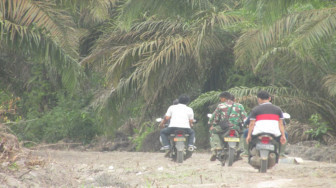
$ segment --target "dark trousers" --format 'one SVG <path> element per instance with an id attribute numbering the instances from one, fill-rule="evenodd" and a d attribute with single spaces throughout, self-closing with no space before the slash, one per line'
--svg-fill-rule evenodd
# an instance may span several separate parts
<path id="1" fill-rule="evenodd" d="M 188 135 L 189 133 L 188 145 L 194 145 L 194 143 L 195 133 L 193 129 L 189 128 L 185 128 L 171 127 L 167 127 L 163 129 L 160 132 L 160 138 L 161 136 L 163 146 L 165 146 L 170 145 L 169 140 L 168 138 L 169 134 L 174 133 L 174 131 L 180 129 L 184 130 Z"/>

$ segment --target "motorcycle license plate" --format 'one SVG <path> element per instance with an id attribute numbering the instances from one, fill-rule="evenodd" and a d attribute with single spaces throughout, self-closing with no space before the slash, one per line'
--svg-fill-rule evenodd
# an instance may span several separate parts
<path id="1" fill-rule="evenodd" d="M 224 137 L 224 141 L 227 142 L 240 142 L 240 139 L 235 137 Z"/>
<path id="2" fill-rule="evenodd" d="M 186 141 L 186 138 L 182 137 L 180 138 L 174 138 L 174 141 Z"/>
<path id="3" fill-rule="evenodd" d="M 264 150 L 274 150 L 274 145 L 270 144 L 263 144 L 257 143 L 256 145 L 256 149 L 259 150 L 263 149 Z"/>

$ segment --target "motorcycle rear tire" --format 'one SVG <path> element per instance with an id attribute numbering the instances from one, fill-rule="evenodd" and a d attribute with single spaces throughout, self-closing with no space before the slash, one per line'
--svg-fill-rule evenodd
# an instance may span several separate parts
<path id="1" fill-rule="evenodd" d="M 183 151 L 177 151 L 176 162 L 178 163 L 182 163 L 184 159 L 184 156 Z"/>
<path id="2" fill-rule="evenodd" d="M 261 160 L 260 163 L 261 161 L 260 169 L 260 173 L 266 173 L 267 171 L 268 166 L 267 168 L 268 165 L 268 160 Z"/>
<path id="3" fill-rule="evenodd" d="M 232 165 L 234 161 L 235 149 L 230 147 L 229 146 L 228 157 L 228 166 L 232 166 Z"/>

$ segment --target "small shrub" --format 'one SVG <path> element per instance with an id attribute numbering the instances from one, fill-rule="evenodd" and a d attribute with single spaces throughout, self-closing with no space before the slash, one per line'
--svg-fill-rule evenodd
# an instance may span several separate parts
<path id="1" fill-rule="evenodd" d="M 143 143 L 146 138 L 148 134 L 152 133 L 154 131 L 156 126 L 151 122 L 144 122 L 140 127 L 140 129 L 135 129 L 136 136 L 132 141 L 136 146 L 136 150 L 139 151 L 142 147 Z"/>
<path id="2" fill-rule="evenodd" d="M 16 171 L 19 170 L 19 167 L 17 163 L 14 162 L 12 163 L 8 166 L 8 169 L 12 171 Z"/>
<path id="3" fill-rule="evenodd" d="M 304 133 L 311 135 L 312 139 L 322 142 L 320 141 L 323 141 L 323 137 L 330 129 L 327 124 L 326 122 L 323 122 L 321 116 L 318 114 L 313 114 L 310 118 L 309 120 L 311 124 L 312 128 Z"/>
<path id="4" fill-rule="evenodd" d="M 55 107 L 49 111 L 42 113 L 37 117 L 35 113 L 27 117 L 32 120 L 25 121 L 16 124 L 11 127 L 17 134 L 20 139 L 27 141 L 53 143 L 63 139 L 85 143 L 89 142 L 100 132 L 98 127 L 99 123 L 97 120 L 95 112 L 87 111 L 83 111 L 82 107 L 78 101 L 73 101 L 65 100 L 60 102 L 58 106 Z"/>

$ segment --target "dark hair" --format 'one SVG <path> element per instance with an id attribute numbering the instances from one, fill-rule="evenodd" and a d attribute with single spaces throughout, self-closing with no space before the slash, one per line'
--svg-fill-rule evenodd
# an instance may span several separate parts
<path id="1" fill-rule="evenodd" d="M 221 98 L 229 99 L 230 100 L 232 95 L 228 92 L 226 91 L 224 92 L 223 92 L 218 96 Z"/>
<path id="2" fill-rule="evenodd" d="M 231 94 L 230 99 L 230 100 L 234 101 L 235 100 L 235 96 Z"/>
<path id="3" fill-rule="evenodd" d="M 270 97 L 269 93 L 266 91 L 262 90 L 257 93 L 257 97 L 264 100 L 267 99 L 271 98 Z"/>
<path id="4" fill-rule="evenodd" d="M 189 101 L 190 100 L 188 96 L 186 95 L 181 95 L 178 100 L 179 102 L 179 103 L 183 104 L 187 104 Z"/>

